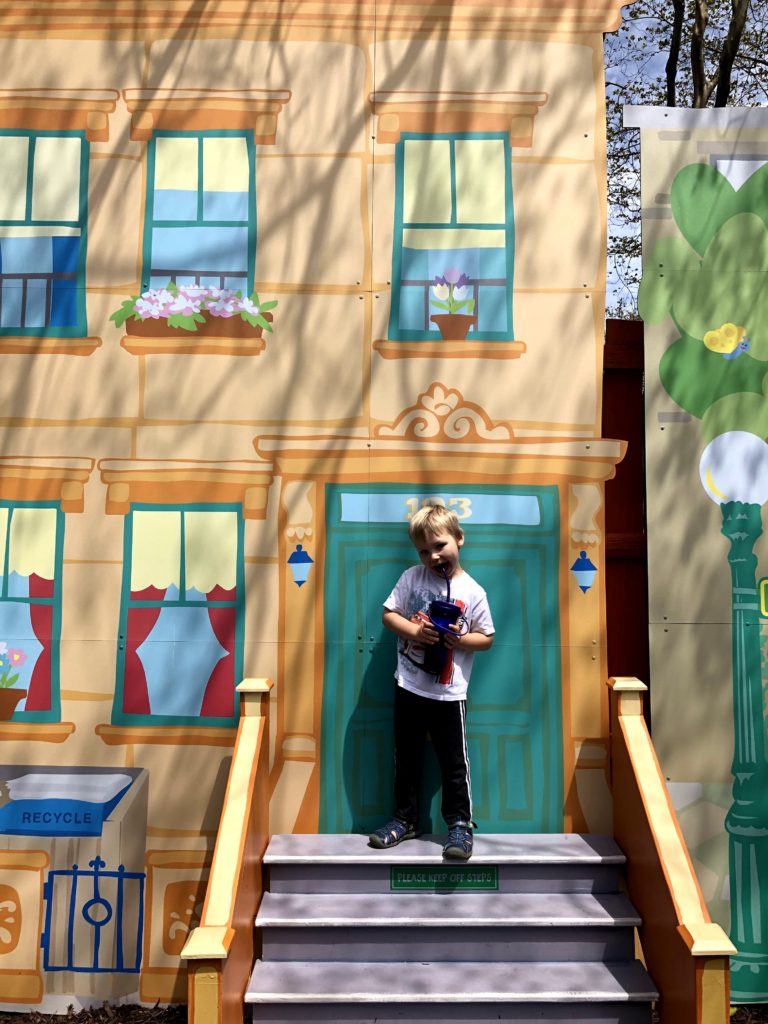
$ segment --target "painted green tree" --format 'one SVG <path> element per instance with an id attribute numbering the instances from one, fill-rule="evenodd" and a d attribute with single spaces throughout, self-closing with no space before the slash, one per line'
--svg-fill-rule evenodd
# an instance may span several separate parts
<path id="1" fill-rule="evenodd" d="M 703 436 L 707 441 L 727 431 L 744 430 L 763 438 L 768 436 L 768 258 L 768 164 L 755 172 L 737 191 L 715 167 L 699 163 L 683 168 L 674 179 L 671 192 L 672 213 L 680 235 L 659 240 L 645 266 L 638 296 L 638 309 L 645 323 L 656 324 L 670 316 L 680 334 L 661 359 L 660 376 L 666 391 L 680 407 L 702 421 Z M 744 329 L 749 349 L 741 352 L 715 351 L 705 343 L 705 336 L 729 323 Z"/>
<path id="2" fill-rule="evenodd" d="M 768 165 L 758 169 L 736 190 L 715 167 L 697 163 L 680 170 L 672 185 L 671 206 L 678 234 L 658 240 L 647 260 L 638 296 L 638 310 L 646 323 L 657 324 L 670 317 L 679 335 L 663 354 L 658 371 L 665 390 L 679 406 L 700 420 L 706 445 L 700 465 L 701 483 L 722 512 L 722 532 L 729 542 L 732 600 L 732 673 L 734 717 L 733 801 L 724 821 L 729 838 L 731 937 L 738 951 L 731 959 L 731 997 L 733 1002 L 768 1002 L 768 803 L 768 759 L 766 755 L 759 616 L 756 583 L 757 559 L 752 550 L 762 531 L 762 506 L 768 499 L 768 320 Z"/>

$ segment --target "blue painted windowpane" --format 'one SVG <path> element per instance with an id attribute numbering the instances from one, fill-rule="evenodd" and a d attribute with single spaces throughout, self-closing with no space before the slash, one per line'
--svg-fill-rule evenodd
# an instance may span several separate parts
<path id="1" fill-rule="evenodd" d="M 50 273 L 52 269 L 52 238 L 43 236 L 15 237 L 11 236 L 0 239 L 0 246 L 4 273 Z"/>
<path id="2" fill-rule="evenodd" d="M 403 248 L 401 255 L 401 280 L 422 280 L 428 278 L 429 272 L 428 254 L 427 250 L 419 250 Z"/>
<path id="3" fill-rule="evenodd" d="M 2 306 L 0 310 L 0 328 L 20 327 L 22 323 L 22 289 L 21 282 L 16 280 L 3 282 L 2 289 Z"/>
<path id="4" fill-rule="evenodd" d="M 197 217 L 198 191 L 175 189 L 156 189 L 154 193 L 153 212 L 153 219 L 159 221 L 195 221 Z"/>
<path id="5" fill-rule="evenodd" d="M 483 249 L 478 251 L 479 255 L 479 267 L 478 276 L 481 278 L 506 279 L 507 271 L 506 251 L 503 249 Z"/>
<path id="6" fill-rule="evenodd" d="M 26 296 L 26 303 L 24 313 L 24 326 L 41 328 L 46 326 L 47 298 L 48 281 L 39 279 L 33 279 L 27 281 Z"/>
<path id="7" fill-rule="evenodd" d="M 53 280 L 50 321 L 50 326 L 65 327 L 77 325 L 77 289 L 75 281 L 67 280 Z"/>
<path id="8" fill-rule="evenodd" d="M 249 197 L 247 192 L 203 192 L 203 218 L 207 221 L 235 221 L 248 222 L 248 203 Z"/>
<path id="9" fill-rule="evenodd" d="M 478 291 L 477 313 L 478 319 L 478 331 L 507 331 L 507 296 L 505 287 L 481 286 Z"/>
<path id="10" fill-rule="evenodd" d="M 425 305 L 423 288 L 414 286 L 402 286 L 400 292 L 400 328 L 408 330 L 424 330 L 424 313 Z"/>
<path id="11" fill-rule="evenodd" d="M 241 271 L 247 275 L 248 261 L 248 229 L 244 227 L 201 227 L 192 226 L 180 228 L 155 228 L 152 233 L 152 262 L 153 274 L 159 270 L 180 272 L 201 271 L 212 271 L 229 273 Z"/>
<path id="12" fill-rule="evenodd" d="M 80 236 L 53 236 L 52 241 L 52 268 L 55 273 L 77 273 L 80 248 Z"/>

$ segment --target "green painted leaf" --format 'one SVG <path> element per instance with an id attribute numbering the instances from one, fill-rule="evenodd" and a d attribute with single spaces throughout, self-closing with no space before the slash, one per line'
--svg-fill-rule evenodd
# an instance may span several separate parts
<path id="1" fill-rule="evenodd" d="M 661 322 L 670 311 L 675 296 L 684 284 L 687 275 L 692 271 L 697 272 L 700 266 L 700 260 L 698 256 L 683 239 L 677 237 L 660 239 L 656 244 L 645 266 L 638 294 L 638 310 L 642 319 L 651 324 Z"/>
<path id="2" fill-rule="evenodd" d="M 710 243 L 698 268 L 676 275 L 670 289 L 673 293 L 670 311 L 676 323 L 684 333 L 702 340 L 706 332 L 717 329 L 728 322 L 744 327 L 750 340 L 750 355 L 758 359 L 768 359 L 768 289 L 764 288 L 765 276 L 768 271 L 768 227 L 755 214 L 737 214 L 726 222 Z"/>
<path id="3" fill-rule="evenodd" d="M 205 318 L 199 313 L 189 315 L 179 314 L 173 314 L 169 316 L 167 322 L 170 327 L 177 328 L 193 332 L 197 331 L 197 323 L 205 323 Z"/>
<path id="4" fill-rule="evenodd" d="M 676 340 L 665 352 L 660 362 L 659 373 L 664 388 L 677 405 L 697 418 L 703 418 L 710 408 L 725 396 L 736 395 L 746 398 L 748 392 L 762 397 L 762 387 L 768 368 L 768 362 L 756 359 L 746 353 L 733 360 L 724 360 L 721 354 L 713 352 L 706 348 L 700 339 L 684 335 Z"/>
<path id="5" fill-rule="evenodd" d="M 112 313 L 109 319 L 115 323 L 118 328 L 123 326 L 126 320 L 132 317 L 138 319 L 133 307 L 135 302 L 138 297 L 134 296 L 124 300 L 119 309 Z"/>
<path id="6" fill-rule="evenodd" d="M 671 190 L 671 205 L 674 218 L 685 238 L 697 252 L 703 254 L 712 239 L 726 221 L 742 209 L 737 194 L 726 178 L 712 164 L 696 163 L 683 168 L 675 177 Z"/>
<path id="7" fill-rule="evenodd" d="M 752 433 L 764 439 L 768 436 L 768 398 L 764 395 L 758 395 L 741 393 L 724 396 L 709 409 L 703 419 L 702 432 L 706 443 L 721 434 L 729 431 L 740 430 Z"/>
<path id="8" fill-rule="evenodd" d="M 674 179 L 671 191 L 671 204 L 674 217 L 682 233 L 697 252 L 704 253 L 711 241 L 729 219 L 740 213 L 753 213 L 768 226 L 768 164 L 761 167 L 736 191 L 722 174 L 711 165 L 696 163 L 683 168 Z"/>

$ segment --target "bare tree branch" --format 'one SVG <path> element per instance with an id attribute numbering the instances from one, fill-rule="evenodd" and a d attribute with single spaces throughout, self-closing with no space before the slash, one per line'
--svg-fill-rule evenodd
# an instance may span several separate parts
<path id="1" fill-rule="evenodd" d="M 672 107 L 676 105 L 676 86 L 681 45 L 684 13 L 684 0 L 673 0 L 673 7 L 674 13 L 668 60 L 666 64 L 666 96 L 667 106 Z"/>
<path id="2" fill-rule="evenodd" d="M 715 107 L 722 107 L 727 105 L 731 87 L 731 77 L 735 58 L 738 51 L 745 26 L 748 9 L 748 0 L 732 0 L 732 14 L 721 52 L 718 70 L 719 75 L 715 103 Z"/>

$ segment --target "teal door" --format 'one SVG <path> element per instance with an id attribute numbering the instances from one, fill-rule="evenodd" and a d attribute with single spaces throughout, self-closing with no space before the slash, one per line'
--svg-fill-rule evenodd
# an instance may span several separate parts
<path id="1" fill-rule="evenodd" d="M 468 698 L 467 730 L 475 821 L 487 832 L 559 831 L 562 827 L 563 791 L 558 589 L 559 516 L 556 488 L 445 487 L 419 492 L 406 485 L 370 485 L 326 488 L 326 549 L 324 593 L 325 651 L 321 747 L 320 832 L 359 832 L 379 826 L 392 812 L 393 751 L 392 724 L 396 638 L 381 626 L 382 605 L 401 572 L 418 560 L 407 533 L 407 518 L 427 496 L 438 495 L 459 514 L 466 538 L 461 557 L 462 565 L 486 589 L 496 629 L 493 648 L 475 656 Z M 432 751 L 426 751 L 422 828 L 441 831 L 439 776 Z"/>

